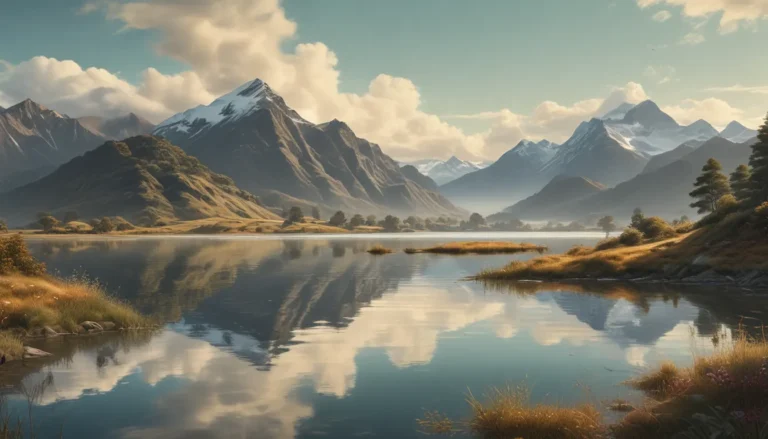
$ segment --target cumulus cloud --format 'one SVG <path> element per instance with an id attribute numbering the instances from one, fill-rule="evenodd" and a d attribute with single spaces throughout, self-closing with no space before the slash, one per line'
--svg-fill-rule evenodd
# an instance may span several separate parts
<path id="1" fill-rule="evenodd" d="M 726 126 L 730 121 L 743 119 L 744 115 L 744 111 L 740 109 L 732 107 L 728 102 L 715 98 L 708 98 L 703 100 L 687 99 L 677 105 L 667 106 L 661 108 L 680 123 L 687 125 L 700 119 L 704 119 L 716 126 Z"/>
<path id="2" fill-rule="evenodd" d="M 768 18 L 768 1 L 764 0 L 637 0 L 638 5 L 642 8 L 660 4 L 682 7 L 683 14 L 688 17 L 705 18 L 715 14 L 720 14 L 719 28 L 722 33 L 733 32 L 741 26 L 752 24 L 758 20 Z"/>
<path id="3" fill-rule="evenodd" d="M 711 87 L 706 90 L 710 92 L 723 93 L 742 93 L 764 95 L 768 95 L 768 85 L 764 86 L 745 86 L 738 84 L 737 85 L 721 87 Z"/>
<path id="4" fill-rule="evenodd" d="M 657 22 L 665 22 L 670 19 L 672 15 L 669 11 L 665 10 L 661 10 L 653 15 L 652 19 Z"/>

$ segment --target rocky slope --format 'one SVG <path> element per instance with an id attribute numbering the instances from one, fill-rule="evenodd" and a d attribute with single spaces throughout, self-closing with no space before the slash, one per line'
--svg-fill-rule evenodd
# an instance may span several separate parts
<path id="1" fill-rule="evenodd" d="M 344 123 L 336 120 L 318 125 L 308 122 L 292 109 L 262 81 L 255 79 L 206 106 L 200 106 L 174 116 L 160 124 L 153 133 L 165 137 L 199 159 L 213 170 L 231 176 L 239 186 L 256 194 L 282 194 L 333 208 L 365 212 L 393 212 L 415 214 L 444 214 L 462 216 L 466 214 L 439 194 L 423 187 L 404 176 L 397 163 L 383 152 L 379 146 L 359 137 Z"/>
<path id="2" fill-rule="evenodd" d="M 198 161 L 164 139 L 148 136 L 139 136 L 120 141 L 108 141 L 98 148 L 72 160 L 44 178 L 0 196 L 0 208 L 11 225 L 25 225 L 33 220 L 37 212 L 46 211 L 55 215 L 74 210 L 84 219 L 105 216 L 122 216 L 135 223 L 150 225 L 159 221 L 188 220 L 211 217 L 228 217 L 270 219 L 279 219 L 262 206 L 256 197 L 238 188 L 229 177 L 214 173 Z"/>

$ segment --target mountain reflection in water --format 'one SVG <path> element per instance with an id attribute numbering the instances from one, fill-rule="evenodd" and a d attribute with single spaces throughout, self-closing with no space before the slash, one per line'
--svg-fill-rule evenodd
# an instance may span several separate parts
<path id="1" fill-rule="evenodd" d="M 65 275 L 84 268 L 119 296 L 170 322 L 164 330 L 49 342 L 38 346 L 57 354 L 57 359 L 17 367 L 2 380 L 18 389 L 49 379 L 52 383 L 38 399 L 34 412 L 42 433 L 57 433 L 63 425 L 66 437 L 257 437 L 272 438 L 315 437 L 421 437 L 413 422 L 426 408 L 462 418 L 468 414 L 463 400 L 468 387 L 476 393 L 510 382 L 527 381 L 535 399 L 567 403 L 581 400 L 584 395 L 574 384 L 586 384 L 597 398 L 632 397 L 633 393 L 619 384 L 647 365 L 666 359 L 689 362 L 693 345 L 709 350 L 713 333 L 734 328 L 742 321 L 758 324 L 768 301 L 761 295 L 653 285 L 637 286 L 602 283 L 576 286 L 534 283 L 488 284 L 461 281 L 461 277 L 531 255 L 461 257 L 396 253 L 385 257 L 369 256 L 365 250 L 382 241 L 370 237 L 355 239 L 186 239 L 170 238 L 33 241 L 30 248 L 53 268 Z M 576 243 L 592 243 L 596 238 L 553 238 L 537 240 L 560 252 Z M 426 244 L 419 236 L 386 241 L 386 246 L 398 249 Z M 26 403 L 21 397 L 12 397 L 12 408 L 22 411 Z"/>

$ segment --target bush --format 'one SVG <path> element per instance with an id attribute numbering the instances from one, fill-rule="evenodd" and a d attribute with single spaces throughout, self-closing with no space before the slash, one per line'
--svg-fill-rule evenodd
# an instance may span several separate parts
<path id="1" fill-rule="evenodd" d="M 691 232 L 695 227 L 695 223 L 694 223 L 690 221 L 682 221 L 675 226 L 675 232 L 679 234 L 683 234 Z"/>
<path id="2" fill-rule="evenodd" d="M 641 244 L 644 236 L 642 232 L 637 229 L 633 227 L 625 229 L 619 237 L 619 241 L 622 245 L 629 246 L 635 246 Z"/>
<path id="3" fill-rule="evenodd" d="M 13 235 L 8 237 L 0 239 L 0 274 L 20 273 L 29 276 L 39 276 L 45 274 L 46 270 L 45 264 L 38 261 L 31 255 L 22 237 L 18 235 Z"/>
<path id="4" fill-rule="evenodd" d="M 599 251 L 617 248 L 621 246 L 621 242 L 620 242 L 618 237 L 614 237 L 612 238 L 607 238 L 602 240 L 595 245 L 595 250 Z"/>
<path id="5" fill-rule="evenodd" d="M 49 215 L 41 217 L 38 221 L 42 227 L 43 231 L 48 232 L 59 225 L 59 221 L 54 217 Z"/>
<path id="6" fill-rule="evenodd" d="M 739 202 L 733 194 L 728 194 L 721 197 L 717 202 L 717 212 L 723 215 L 734 212 L 734 211 L 738 210 Z"/>
<path id="7" fill-rule="evenodd" d="M 8 232 L 8 228 L 7 224 L 4 220 L 0 220 L 0 233 L 6 233 Z"/>
<path id="8" fill-rule="evenodd" d="M 571 256 L 580 256 L 585 255 L 591 253 L 592 249 L 586 246 L 582 245 L 576 245 L 569 249 L 566 253 L 566 255 Z"/>
<path id="9" fill-rule="evenodd" d="M 644 235 L 646 239 L 655 240 L 669 238 L 675 236 L 676 232 L 665 220 L 659 217 L 650 217 L 642 220 L 639 227 L 639 231 Z"/>
<path id="10" fill-rule="evenodd" d="M 104 217 L 99 220 L 93 220 L 91 223 L 94 233 L 107 233 L 112 232 L 115 228 L 114 222 L 108 217 Z"/>

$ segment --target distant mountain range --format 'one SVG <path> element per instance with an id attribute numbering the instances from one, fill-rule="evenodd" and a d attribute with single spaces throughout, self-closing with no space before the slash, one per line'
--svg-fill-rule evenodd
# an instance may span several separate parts
<path id="1" fill-rule="evenodd" d="M 108 141 L 101 146 L 63 165 L 49 175 L 28 185 L 0 195 L 0 209 L 11 225 L 23 225 L 32 221 L 36 213 L 43 211 L 59 215 L 73 210 L 83 218 L 106 216 L 122 216 L 136 224 L 153 225 L 160 221 L 187 220 L 215 217 L 234 217 L 264 219 L 279 219 L 276 215 L 263 207 L 253 195 L 238 188 L 229 177 L 213 173 L 197 159 L 186 154 L 179 148 L 160 138 L 148 136 L 140 136 L 118 141 Z"/>
<path id="2" fill-rule="evenodd" d="M 426 159 L 407 163 L 402 163 L 403 166 L 410 165 L 416 168 L 420 173 L 429 177 L 439 185 L 443 185 L 459 178 L 465 175 L 482 169 L 488 166 L 488 163 L 482 162 L 473 162 L 462 160 L 453 156 L 449 159 L 444 161 L 442 160 Z"/>
<path id="3" fill-rule="evenodd" d="M 257 80 L 245 84 L 208 105 L 197 107 L 178 114 L 159 124 L 153 133 L 167 138 L 217 172 L 231 176 L 240 187 L 256 194 L 284 200 L 299 199 L 319 204 L 327 210 L 338 209 L 356 212 L 394 212 L 408 214 L 467 215 L 438 193 L 428 189 L 406 176 L 395 161 L 381 151 L 379 146 L 359 137 L 343 122 L 337 120 L 317 125 L 305 120 L 264 82 Z"/>
<path id="4" fill-rule="evenodd" d="M 720 136 L 740 144 L 756 135 L 756 131 L 748 129 L 735 121 L 720 133 L 706 121 L 700 120 L 683 127 L 650 100 L 636 105 L 626 103 L 598 118 L 582 123 L 562 146 L 558 146 L 545 141 L 538 144 L 528 141 L 521 142 L 487 168 L 466 175 L 441 187 L 441 192 L 458 204 L 488 213 L 497 211 L 537 192 L 554 178 L 561 175 L 579 177 L 610 187 L 632 179 L 642 173 L 658 169 L 679 159 L 706 141 Z"/>
<path id="5" fill-rule="evenodd" d="M 82 117 L 77 119 L 81 124 L 93 132 L 101 135 L 106 138 L 113 140 L 120 140 L 135 136 L 150 134 L 154 130 L 155 125 L 148 121 L 133 113 L 124 116 L 108 119 L 95 116 Z"/>

